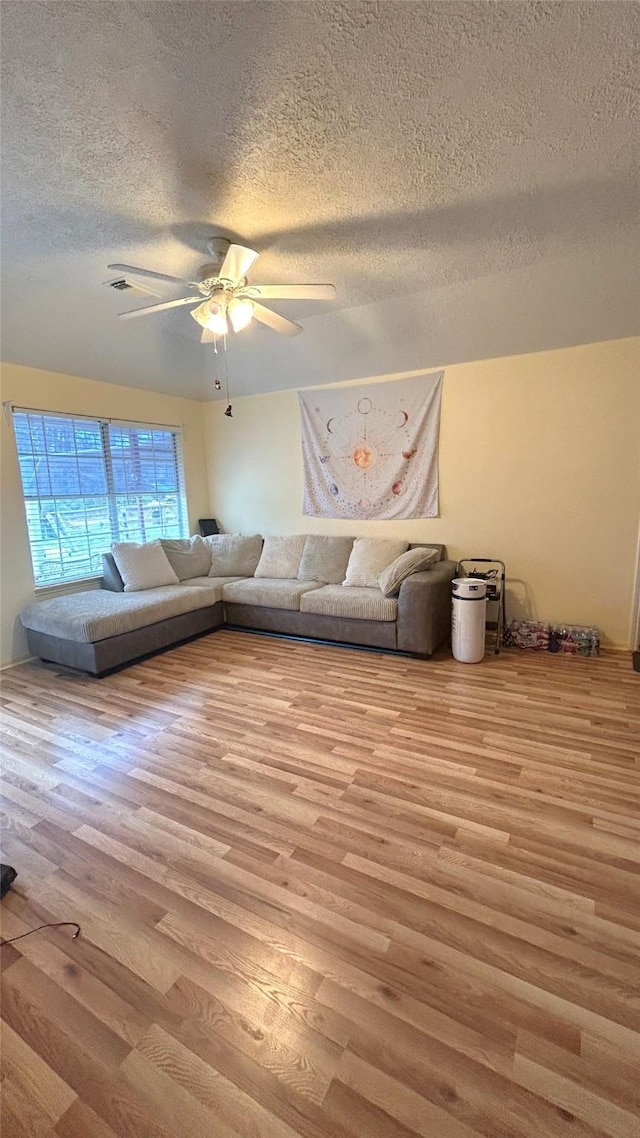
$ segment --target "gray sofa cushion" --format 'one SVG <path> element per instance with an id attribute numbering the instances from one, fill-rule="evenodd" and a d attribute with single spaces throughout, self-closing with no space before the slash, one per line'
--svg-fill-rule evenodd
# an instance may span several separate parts
<path id="1" fill-rule="evenodd" d="M 173 585 L 132 593 L 116 593 L 104 590 L 82 592 L 33 603 L 21 613 L 22 624 L 27 628 L 64 639 L 91 643 L 137 629 L 196 609 L 208 607 L 214 603 L 210 592 L 201 588 Z"/>
<path id="2" fill-rule="evenodd" d="M 213 577 L 225 576 L 252 577 L 256 569 L 262 552 L 263 540 L 261 535 L 219 534 L 203 539 L 211 552 L 211 562 L 208 574 Z"/>
<path id="3" fill-rule="evenodd" d="M 399 604 L 396 598 L 385 598 L 379 588 L 357 587 L 346 588 L 342 585 L 327 585 L 302 596 L 300 602 L 300 612 L 326 615 L 334 617 L 378 621 L 395 621 Z"/>
<path id="4" fill-rule="evenodd" d="M 238 603 L 279 609 L 300 610 L 300 598 L 309 591 L 321 588 L 318 582 L 293 579 L 282 579 L 255 578 L 225 585 L 223 589 L 223 598 L 225 602 Z"/>
<path id="5" fill-rule="evenodd" d="M 208 575 L 211 565 L 211 552 L 201 536 L 196 535 L 190 538 L 182 539 L 160 539 L 160 543 L 179 581 L 192 578 Z"/>
<path id="6" fill-rule="evenodd" d="M 320 535 L 307 535 L 297 577 L 301 580 L 313 580 L 328 584 L 338 584 L 344 581 L 348 562 L 353 546 L 354 538 Z"/>
<path id="7" fill-rule="evenodd" d="M 124 592 L 124 584 L 116 565 L 112 554 L 110 552 L 102 554 L 102 567 L 103 575 L 101 584 L 104 589 L 116 592 Z"/>

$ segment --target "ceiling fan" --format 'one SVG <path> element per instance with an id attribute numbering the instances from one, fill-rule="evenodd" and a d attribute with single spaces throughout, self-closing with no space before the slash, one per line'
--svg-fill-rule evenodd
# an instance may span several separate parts
<path id="1" fill-rule="evenodd" d="M 191 290 L 189 295 L 118 314 L 124 320 L 152 314 L 180 306 L 194 305 L 190 314 L 203 328 L 201 342 L 206 343 L 230 331 L 239 332 L 254 319 L 280 333 L 293 336 L 302 331 L 301 326 L 264 306 L 260 300 L 329 300 L 335 297 L 335 287 L 331 284 L 273 285 L 248 285 L 246 276 L 258 257 L 258 253 L 241 245 L 233 244 L 224 238 L 212 238 L 206 246 L 216 261 L 201 267 L 197 275 L 199 279 L 192 281 L 124 264 L 110 264 L 109 269 L 124 273 L 129 277 L 141 277 L 176 285 L 185 286 Z"/>

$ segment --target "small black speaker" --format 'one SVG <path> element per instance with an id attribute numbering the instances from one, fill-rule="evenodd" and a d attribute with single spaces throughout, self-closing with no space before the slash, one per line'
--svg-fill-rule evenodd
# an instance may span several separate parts
<path id="1" fill-rule="evenodd" d="M 212 518 L 204 518 L 199 520 L 200 535 L 204 537 L 216 535 L 220 532 L 218 526 L 216 519 Z"/>
<path id="2" fill-rule="evenodd" d="M 0 897 L 2 897 L 8 890 L 17 876 L 16 870 L 12 867 L 8 865 L 0 863 Z"/>

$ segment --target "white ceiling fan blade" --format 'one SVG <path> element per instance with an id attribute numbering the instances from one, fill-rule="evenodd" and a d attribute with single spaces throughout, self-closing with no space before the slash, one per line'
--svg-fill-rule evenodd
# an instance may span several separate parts
<path id="1" fill-rule="evenodd" d="M 263 299 L 291 299 L 330 300 L 335 298 L 336 292 L 335 286 L 331 284 L 268 285 L 267 285 L 260 284 L 248 286 L 238 295 Z"/>
<path id="2" fill-rule="evenodd" d="M 198 304 L 201 300 L 201 296 L 189 296 L 149 306 L 118 314 L 121 319 L 129 319 L 158 312 L 187 304 Z"/>
<path id="3" fill-rule="evenodd" d="M 220 279 L 229 280 L 235 285 L 246 276 L 258 257 L 258 253 L 240 245 L 231 244 L 227 252 L 219 274 Z"/>
<path id="4" fill-rule="evenodd" d="M 110 269 L 128 274 L 164 281 L 173 284 L 198 288 L 198 283 L 189 281 L 169 275 L 124 264 L 111 264 L 107 266 Z"/>
<path id="5" fill-rule="evenodd" d="M 253 317 L 260 322 L 280 333 L 290 336 L 294 336 L 298 334 L 303 330 L 301 326 L 287 319 L 254 301 L 253 304 Z"/>

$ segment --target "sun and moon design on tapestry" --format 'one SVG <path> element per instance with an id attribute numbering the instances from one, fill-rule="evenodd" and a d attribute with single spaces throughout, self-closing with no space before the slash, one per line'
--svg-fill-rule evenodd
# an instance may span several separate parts
<path id="1" fill-rule="evenodd" d="M 341 498 L 342 507 L 358 515 L 367 514 L 375 507 L 386 505 L 405 494 L 407 467 L 416 455 L 418 450 L 411 433 L 411 418 L 409 412 L 400 407 L 395 410 L 376 407 L 370 397 L 359 398 L 355 408 L 341 416 L 329 418 L 324 428 L 325 452 L 318 455 L 320 464 L 325 467 L 331 462 L 332 478 L 328 483 L 328 491 L 335 498 Z M 389 486 L 388 467 L 390 460 L 397 467 L 398 476 Z M 313 409 L 320 415 L 320 406 Z"/>
<path id="2" fill-rule="evenodd" d="M 315 389 L 299 392 L 304 489 L 303 511 L 306 516 L 363 519 L 396 519 L 438 516 L 438 444 L 441 392 L 443 372 L 419 373 L 409 378 L 354 387 Z"/>

